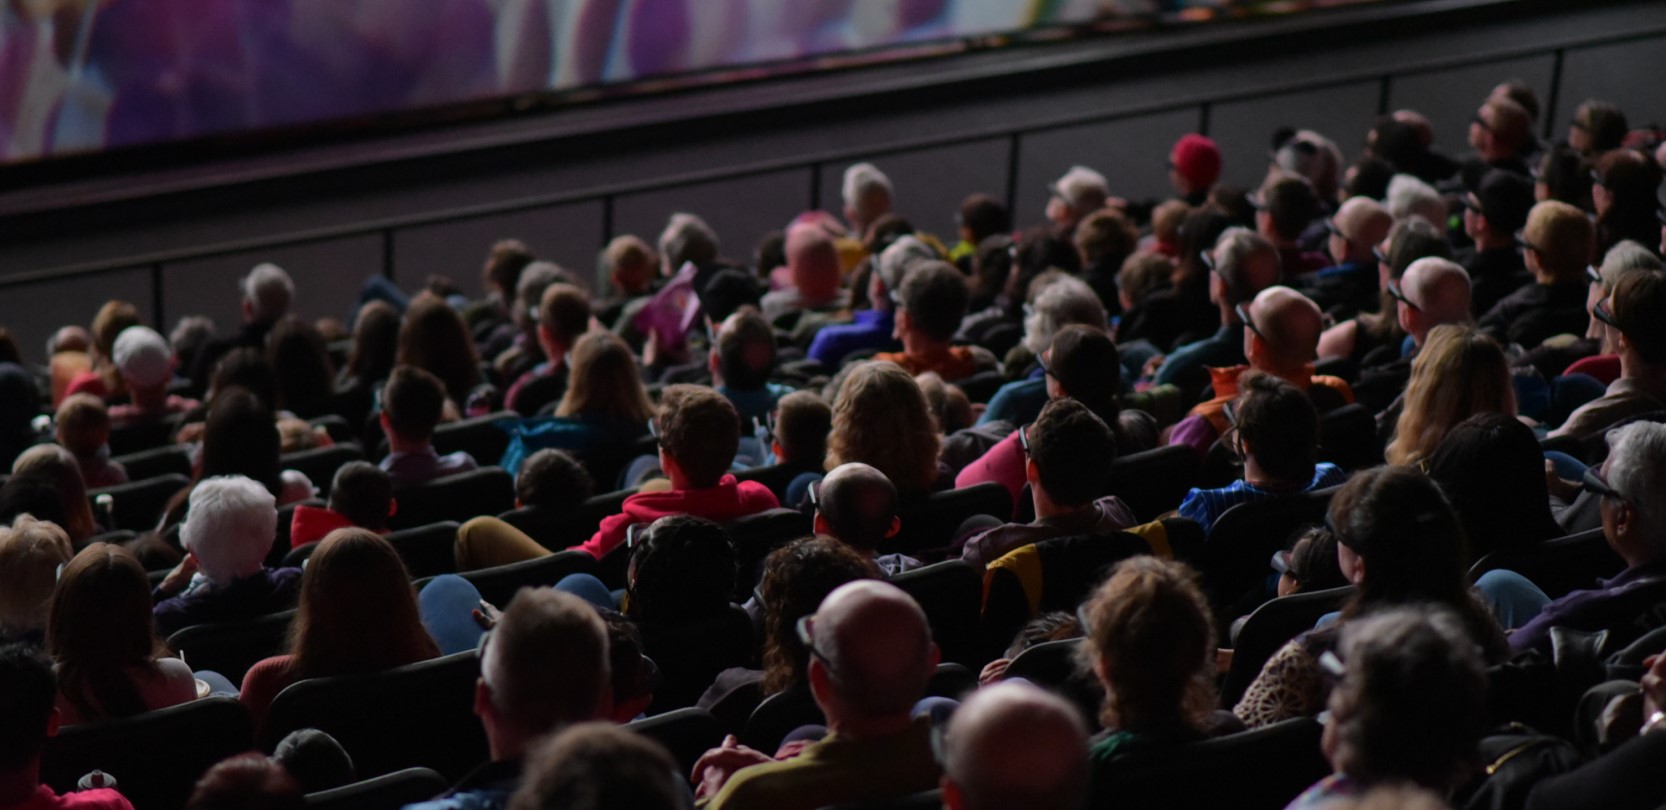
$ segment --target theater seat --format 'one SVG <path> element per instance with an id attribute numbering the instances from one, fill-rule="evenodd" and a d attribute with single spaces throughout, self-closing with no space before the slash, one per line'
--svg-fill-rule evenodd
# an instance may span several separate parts
<path id="1" fill-rule="evenodd" d="M 211 670 L 225 676 L 234 684 L 241 684 L 246 671 L 262 659 L 281 654 L 285 651 L 290 625 L 296 611 L 288 610 L 249 620 L 197 625 L 180 629 L 167 638 L 168 646 L 177 653 L 195 670 Z"/>
<path id="2" fill-rule="evenodd" d="M 506 607 L 515 594 L 523 587 L 552 586 L 568 575 L 582 573 L 595 573 L 595 558 L 586 552 L 574 550 L 557 552 L 548 556 L 525 561 L 460 573 L 461 577 L 473 584 L 480 593 L 483 600 L 501 608 Z M 416 582 L 418 590 L 427 583 L 428 578 Z"/>
<path id="3" fill-rule="evenodd" d="M 722 744 L 723 732 L 713 714 L 703 709 L 688 707 L 635 721 L 625 726 L 630 730 L 655 741 L 665 748 L 678 764 L 680 775 L 688 775 L 700 757 L 708 750 Z"/>
<path id="4" fill-rule="evenodd" d="M 1090 806 L 1134 809 L 1187 807 L 1230 807 L 1239 810 L 1280 810 L 1312 784 L 1332 772 L 1320 749 L 1321 725 L 1312 718 L 1297 718 L 1257 729 L 1171 748 L 1159 746 L 1140 750 L 1094 765 Z"/>
<path id="5" fill-rule="evenodd" d="M 171 416 L 159 421 L 134 424 L 112 429 L 107 443 L 112 455 L 120 456 L 158 448 L 170 444 L 179 425 L 177 418 Z"/>
<path id="6" fill-rule="evenodd" d="M 915 599 L 925 613 L 935 641 L 941 650 L 942 661 L 980 667 L 983 663 L 978 648 L 978 635 L 982 589 L 982 582 L 978 572 L 964 560 L 948 560 L 896 575 L 888 581 Z"/>
<path id="7" fill-rule="evenodd" d="M 1306 527 L 1322 525 L 1332 496 L 1340 487 L 1289 495 L 1262 502 L 1238 504 L 1225 511 L 1215 522 L 1209 533 L 1200 566 L 1219 626 L 1225 626 L 1238 616 L 1246 614 L 1273 596 L 1268 588 L 1272 554 L 1288 547 L 1293 536 Z"/>
<path id="8" fill-rule="evenodd" d="M 237 699 L 230 697 L 208 697 L 125 719 L 60 728 L 59 734 L 47 740 L 41 756 L 41 781 L 61 794 L 75 790 L 78 778 L 93 770 L 102 770 L 116 778 L 120 791 L 139 810 L 175 810 L 185 805 L 199 777 L 211 766 L 230 756 L 249 750 L 252 744 L 250 716 Z"/>
<path id="9" fill-rule="evenodd" d="M 88 491 L 89 499 L 95 504 L 99 495 L 108 495 L 112 498 L 111 521 L 115 525 L 104 527 L 108 529 L 123 529 L 141 532 L 152 530 L 157 526 L 166 505 L 172 497 L 190 485 L 190 481 L 184 474 L 170 474 Z"/>
<path id="10" fill-rule="evenodd" d="M 520 419 L 519 414 L 506 410 L 482 416 L 439 425 L 435 429 L 432 439 L 433 446 L 436 452 L 443 455 L 459 451 L 467 452 L 481 465 L 496 465 L 501 459 L 509 443 L 509 435 L 499 426 L 503 422 Z"/>
<path id="11" fill-rule="evenodd" d="M 1550 540 L 1530 548 L 1493 551 L 1476 562 L 1469 571 L 1472 580 L 1491 570 L 1502 569 L 1514 571 L 1530 580 L 1552 598 L 1558 598 L 1574 590 L 1596 588 L 1598 579 L 1613 577 L 1626 568 L 1625 563 L 1608 543 L 1602 529 L 1599 528 Z"/>
<path id="12" fill-rule="evenodd" d="M 955 533 L 968 518 L 981 514 L 994 516 L 1004 522 L 1011 518 L 1013 509 L 1012 497 L 1004 487 L 996 483 L 981 483 L 971 487 L 936 492 L 903 504 L 900 510 L 901 527 L 899 533 L 881 546 L 880 553 L 899 553 L 915 555 L 925 550 L 945 548 L 953 539 Z"/>
<path id="13" fill-rule="evenodd" d="M 1138 535 L 1127 532 L 1108 532 L 1050 539 L 1011 552 L 1009 556 L 1034 554 L 1040 571 L 1039 593 L 1029 594 L 1012 565 L 992 565 L 983 576 L 986 587 L 980 631 L 983 653 L 986 658 L 998 657 L 1025 624 L 1037 614 L 1055 611 L 1072 612 L 1108 575 L 1111 568 L 1124 559 L 1152 551 L 1150 544 Z M 1037 607 L 1031 611 L 1032 598 Z"/>
<path id="14" fill-rule="evenodd" d="M 442 775 L 428 768 L 409 768 L 333 789 L 309 794 L 304 798 L 306 807 L 321 810 L 399 810 L 405 806 L 437 797 L 450 787 Z"/>
<path id="15" fill-rule="evenodd" d="M 936 810 L 944 806 L 942 789 L 935 789 L 900 797 L 828 806 L 821 810 Z"/>
<path id="16" fill-rule="evenodd" d="M 493 466 L 435 479 L 420 485 L 396 490 L 397 510 L 389 521 L 394 529 L 412 528 L 450 520 L 461 522 L 480 515 L 496 515 L 513 508 L 515 499 L 513 478 L 506 470 Z"/>
<path id="17" fill-rule="evenodd" d="M 168 445 L 121 456 L 112 456 L 111 461 L 120 463 L 126 471 L 129 481 L 134 482 L 165 475 L 177 474 L 189 477 L 193 472 L 189 449 L 179 445 Z"/>
<path id="18" fill-rule="evenodd" d="M 1081 711 L 1091 730 L 1099 727 L 1098 719 L 1104 696 L 1103 689 L 1094 676 L 1083 668 L 1077 660 L 1082 638 L 1072 638 L 1033 645 L 1012 659 L 1004 674 L 1007 679 L 1022 678 L 1057 693 L 1073 702 Z"/>
<path id="19" fill-rule="evenodd" d="M 736 583 L 735 602 L 745 602 L 761 579 L 764 559 L 774 550 L 812 533 L 812 518 L 802 512 L 790 509 L 773 509 L 739 518 L 729 523 L 725 527 L 736 549 L 739 574 Z"/>
<path id="20" fill-rule="evenodd" d="M 1265 664 L 1283 645 L 1303 632 L 1312 629 L 1321 617 L 1339 609 L 1355 591 L 1353 585 L 1338 588 L 1295 594 L 1270 600 L 1251 613 L 1243 625 L 1234 644 L 1231 666 L 1223 682 L 1220 693 L 1220 706 L 1230 710 L 1258 675 Z"/>
<path id="21" fill-rule="evenodd" d="M 749 615 L 738 606 L 731 605 L 716 613 L 666 625 L 648 624 L 641 626 L 643 653 L 658 665 L 662 678 L 648 713 L 653 715 L 694 705 L 720 672 L 728 668 L 752 665 L 756 649 L 753 626 Z"/>
<path id="22" fill-rule="evenodd" d="M 328 492 L 337 470 L 348 462 L 364 460 L 362 448 L 358 444 L 349 442 L 326 447 L 320 447 L 282 455 L 279 462 L 281 468 L 295 470 L 304 474 L 321 492 Z"/>
<path id="23" fill-rule="evenodd" d="M 1196 484 L 1200 461 L 1195 451 L 1186 446 L 1172 445 L 1119 457 L 1112 465 L 1104 494 L 1117 495 L 1140 521 L 1149 521 L 1177 507 L 1189 489 Z"/>

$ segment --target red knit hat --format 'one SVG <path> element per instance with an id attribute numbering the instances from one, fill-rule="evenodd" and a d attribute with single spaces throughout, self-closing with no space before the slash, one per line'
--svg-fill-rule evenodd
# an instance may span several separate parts
<path id="1" fill-rule="evenodd" d="M 1174 169 L 1194 187 L 1205 188 L 1212 187 L 1219 178 L 1222 164 L 1221 152 L 1210 138 L 1197 134 L 1187 134 L 1178 140 L 1171 151 L 1170 160 Z"/>

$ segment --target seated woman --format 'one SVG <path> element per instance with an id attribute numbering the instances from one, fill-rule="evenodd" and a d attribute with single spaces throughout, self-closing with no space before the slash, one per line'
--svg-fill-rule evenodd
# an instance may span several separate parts
<path id="1" fill-rule="evenodd" d="M 250 619 L 293 607 L 302 573 L 300 568 L 267 568 L 264 561 L 274 545 L 277 515 L 273 495 L 256 481 L 243 476 L 222 476 L 202 480 L 190 493 L 189 509 L 179 535 L 187 557 L 155 589 L 156 602 L 154 611 L 159 632 L 166 635 L 189 625 Z"/>
<path id="2" fill-rule="evenodd" d="M 54 523 L 39 520 L 27 515 L 19 515 L 10 527 L 0 526 L 0 643 L 22 642 L 38 647 L 43 646 L 49 604 L 57 582 L 59 569 L 71 559 L 73 552 L 67 533 Z"/>
<path id="3" fill-rule="evenodd" d="M 566 361 L 569 365 L 567 387 L 554 412 L 555 419 L 535 419 L 522 422 L 513 429 L 510 447 L 500 465 L 514 473 L 527 455 L 541 448 L 560 448 L 580 456 L 594 479 L 606 489 L 613 489 L 624 455 L 647 431 L 655 410 L 643 385 L 638 364 L 624 341 L 611 333 L 601 332 L 580 336 Z"/>
<path id="4" fill-rule="evenodd" d="M 57 670 L 59 687 L 58 708 L 64 725 L 131 716 L 197 699 L 197 682 L 186 663 L 170 656 L 156 629 L 151 612 L 150 586 L 146 573 L 132 553 L 112 544 L 94 543 L 65 565 L 51 602 L 47 628 L 47 650 Z"/>
<path id="5" fill-rule="evenodd" d="M 308 563 L 302 577 L 298 609 L 293 622 L 289 653 L 255 663 L 244 678 L 240 698 L 260 728 L 273 699 L 288 685 L 306 679 L 353 673 L 375 672 L 437 657 L 440 651 L 420 620 L 417 601 L 407 570 L 392 546 L 376 532 L 360 528 L 343 528 L 327 534 Z"/>
<path id="6" fill-rule="evenodd" d="M 833 427 L 828 439 L 827 470 L 849 462 L 864 462 L 881 471 L 894 483 L 905 502 L 921 498 L 950 484 L 938 461 L 940 439 L 924 393 L 912 375 L 894 363 L 871 361 L 850 365 L 842 380 L 836 380 L 837 392 L 833 404 Z"/>
<path id="7" fill-rule="evenodd" d="M 1412 367 L 1411 377 L 1401 398 L 1378 416 L 1379 432 L 1393 432 L 1384 453 L 1388 464 L 1410 466 L 1425 463 L 1443 438 L 1455 425 L 1478 413 L 1500 413 L 1514 418 L 1518 410 L 1508 362 L 1499 343 L 1470 326 L 1443 325 L 1433 328 Z"/>
<path id="8" fill-rule="evenodd" d="M 1339 485 L 1347 479 L 1347 474 L 1332 463 L 1316 461 L 1319 438 L 1319 417 L 1308 395 L 1291 383 L 1272 375 L 1252 372 L 1240 379 L 1241 395 L 1224 411 L 1232 429 L 1218 441 L 1227 442 L 1243 465 L 1243 478 L 1219 489 L 1191 489 L 1178 508 L 1178 515 L 1198 522 L 1207 533 L 1217 519 L 1231 507 Z"/>
<path id="9" fill-rule="evenodd" d="M 1342 634 L 1336 655 L 1325 659 L 1325 673 L 1338 680 L 1328 700 L 1329 719 L 1322 738 L 1323 753 L 1336 771 L 1292 801 L 1290 808 L 1306 810 L 1335 806 L 1336 800 L 1361 796 L 1378 785 L 1415 785 L 1443 796 L 1473 778 L 1479 764 L 1478 744 L 1487 725 L 1485 665 L 1461 618 L 1446 610 L 1402 606 L 1353 622 Z"/>
<path id="10" fill-rule="evenodd" d="M 1428 475 L 1439 485 L 1456 510 L 1469 544 L 1470 557 L 1466 565 L 1495 550 L 1528 548 L 1564 534 L 1552 515 L 1541 447 L 1532 430 L 1518 420 L 1503 413 L 1479 413 L 1458 424 L 1441 441 L 1427 463 Z"/>
<path id="11" fill-rule="evenodd" d="M 30 448 L 18 456 L 11 469 L 14 476 L 38 476 L 50 481 L 58 496 L 60 508 L 58 514 L 63 518 L 61 526 L 68 534 L 72 544 L 81 545 L 104 529 L 95 522 L 86 488 L 74 455 L 60 445 L 44 444 Z"/>
<path id="12" fill-rule="evenodd" d="M 1339 540 L 1338 559 L 1341 569 L 1358 590 L 1340 613 L 1340 621 L 1297 637 L 1272 656 L 1232 712 L 1254 728 L 1320 711 L 1327 697 L 1319 663 L 1324 654 L 1335 649 L 1339 633 L 1356 620 L 1386 609 L 1405 606 L 1440 607 L 1458 616 L 1471 644 L 1480 648 L 1488 663 L 1497 663 L 1509 655 L 1503 632 L 1487 608 L 1472 594 L 1467 577 L 1465 543 L 1459 520 L 1437 486 L 1417 471 L 1401 467 L 1379 467 L 1358 473 L 1333 497 L 1327 520 Z"/>
<path id="13" fill-rule="evenodd" d="M 1230 717 L 1223 728 L 1215 718 L 1214 660 L 1215 641 L 1210 608 L 1197 581 L 1197 573 L 1183 563 L 1139 555 L 1122 562 L 1080 609 L 1086 636 L 1080 648 L 1081 664 L 1095 674 L 1106 692 L 1100 719 L 1106 731 L 1095 737 L 1089 754 L 1093 761 L 1103 764 L 1134 753 L 1171 748 L 1237 728 Z"/>

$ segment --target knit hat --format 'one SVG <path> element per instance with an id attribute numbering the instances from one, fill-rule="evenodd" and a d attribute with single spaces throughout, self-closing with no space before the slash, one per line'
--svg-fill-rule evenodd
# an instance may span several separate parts
<path id="1" fill-rule="evenodd" d="M 145 326 L 131 326 L 121 332 L 113 346 L 113 358 L 122 376 L 137 387 L 148 388 L 168 382 L 173 377 L 173 361 L 170 349 L 165 339 L 153 329 Z"/>
<path id="2" fill-rule="evenodd" d="M 1213 186 L 1219 178 L 1222 167 L 1222 157 L 1217 145 L 1208 137 L 1197 134 L 1186 134 L 1175 143 L 1169 158 L 1174 170 L 1195 188 L 1203 189 Z"/>

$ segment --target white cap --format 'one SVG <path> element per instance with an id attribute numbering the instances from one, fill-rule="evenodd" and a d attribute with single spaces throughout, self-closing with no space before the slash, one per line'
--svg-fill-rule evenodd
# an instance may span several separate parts
<path id="1" fill-rule="evenodd" d="M 1049 186 L 1049 191 L 1077 209 L 1094 209 L 1103 207 L 1109 195 L 1108 182 L 1102 174 L 1088 167 L 1077 165 L 1071 167 L 1062 177 Z"/>
<path id="2" fill-rule="evenodd" d="M 146 326 L 136 325 L 124 329 L 119 335 L 113 346 L 114 361 L 123 377 L 136 387 L 149 388 L 169 382 L 173 375 L 173 358 L 166 340 L 154 330 Z"/>

